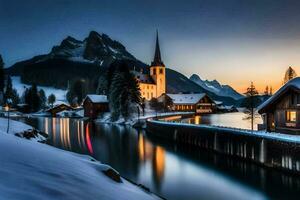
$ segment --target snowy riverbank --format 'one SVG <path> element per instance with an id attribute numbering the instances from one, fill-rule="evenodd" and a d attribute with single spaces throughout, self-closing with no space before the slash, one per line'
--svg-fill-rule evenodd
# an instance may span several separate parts
<path id="1" fill-rule="evenodd" d="M 102 164 L 90 157 L 69 152 L 62 150 L 43 144 L 14 136 L 14 134 L 26 131 L 32 129 L 32 127 L 22 123 L 11 120 L 11 128 L 8 135 L 6 132 L 6 119 L 0 118 L 0 177 L 0 197 L 4 199 L 69 199 L 71 200 L 82 199 L 158 199 L 158 197 L 146 192 L 137 186 L 120 177 L 118 173 L 109 166 Z"/>
<path id="2" fill-rule="evenodd" d="M 119 124 L 130 125 L 132 126 L 136 124 L 140 121 L 144 123 L 145 123 L 147 119 L 159 117 L 164 117 L 175 116 L 192 115 L 195 113 L 193 112 L 173 112 L 157 113 L 154 111 L 147 111 L 144 116 L 142 114 L 140 117 L 136 116 L 132 116 L 130 119 L 126 120 L 123 118 L 118 119 L 120 120 L 113 121 L 112 122 L 110 113 L 105 113 L 102 117 L 95 120 L 96 122 L 103 123 Z"/>

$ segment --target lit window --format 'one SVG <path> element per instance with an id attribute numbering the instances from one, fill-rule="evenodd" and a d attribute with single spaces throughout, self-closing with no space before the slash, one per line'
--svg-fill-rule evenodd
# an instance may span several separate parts
<path id="1" fill-rule="evenodd" d="M 288 122 L 296 122 L 296 111 L 287 111 L 286 114 L 286 118 Z"/>

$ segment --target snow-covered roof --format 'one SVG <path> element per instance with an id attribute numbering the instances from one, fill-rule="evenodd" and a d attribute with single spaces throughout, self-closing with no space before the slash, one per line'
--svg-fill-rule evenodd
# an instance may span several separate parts
<path id="1" fill-rule="evenodd" d="M 196 94 L 167 94 L 173 101 L 174 104 L 195 104 L 199 102 L 205 95 L 206 97 L 206 94 L 204 93 L 200 93 Z"/>
<path id="2" fill-rule="evenodd" d="M 89 96 L 88 94 L 86 98 L 88 98 L 94 103 L 107 103 L 108 101 L 107 96 L 105 95 L 100 95 L 90 94 Z"/>
<path id="3" fill-rule="evenodd" d="M 263 113 L 265 108 L 271 104 L 281 96 L 286 90 L 291 88 L 298 89 L 300 90 L 300 77 L 296 77 L 288 82 L 284 85 L 272 96 L 260 105 L 259 104 L 258 109 L 257 107 L 259 113 Z"/>

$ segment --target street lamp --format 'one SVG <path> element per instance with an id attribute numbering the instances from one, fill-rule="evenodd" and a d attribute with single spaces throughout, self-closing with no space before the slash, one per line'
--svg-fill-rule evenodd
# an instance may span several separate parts
<path id="1" fill-rule="evenodd" d="M 7 114 L 8 118 L 7 130 L 7 134 L 9 131 L 9 127 L 10 123 L 9 124 L 10 120 L 9 122 L 10 118 L 9 120 L 10 116 L 10 107 L 12 103 L 12 99 L 10 98 L 9 97 L 6 101 L 6 105 L 5 109 L 6 109 L 8 116 Z"/>

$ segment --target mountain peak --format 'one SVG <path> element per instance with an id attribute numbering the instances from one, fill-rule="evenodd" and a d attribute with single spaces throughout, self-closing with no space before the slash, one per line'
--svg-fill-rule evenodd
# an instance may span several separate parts
<path id="1" fill-rule="evenodd" d="M 200 76 L 196 74 L 193 74 L 190 76 L 190 80 L 194 81 L 199 80 L 203 80 L 199 77 Z"/>
<path id="2" fill-rule="evenodd" d="M 203 81 L 197 74 L 193 74 L 190 78 L 190 80 L 194 82 L 203 88 L 215 94 L 220 96 L 224 96 L 231 97 L 235 99 L 239 99 L 243 97 L 242 95 L 237 92 L 231 87 L 226 85 L 222 85 L 215 79 L 211 81 L 207 80 Z"/>

